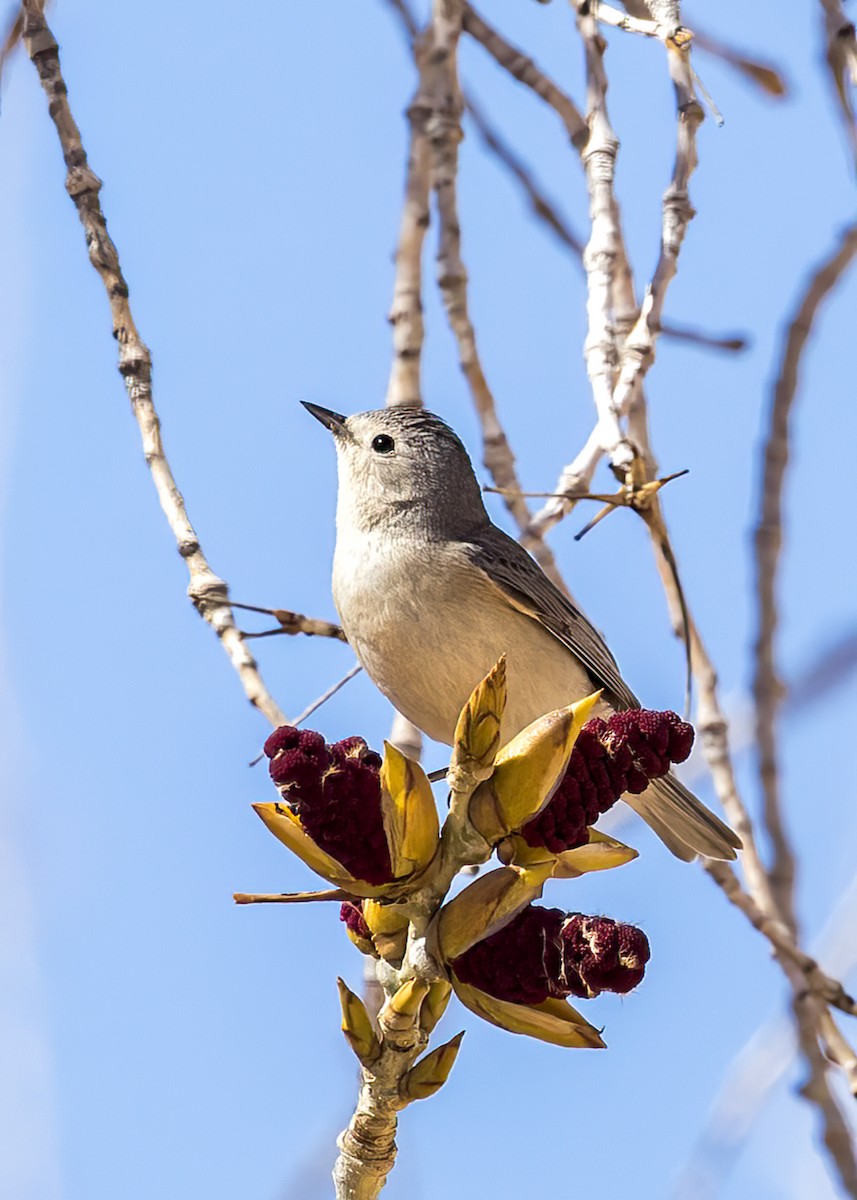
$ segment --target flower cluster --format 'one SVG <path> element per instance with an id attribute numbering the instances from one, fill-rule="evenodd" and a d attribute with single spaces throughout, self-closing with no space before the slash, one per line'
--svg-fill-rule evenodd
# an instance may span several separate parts
<path id="1" fill-rule="evenodd" d="M 641 982 L 650 953 L 645 933 L 633 926 L 618 923 L 609 918 L 565 913 L 558 909 L 530 905 L 509 923 L 473 946 L 451 964 L 458 979 L 498 998 L 521 1004 L 537 1004 L 551 997 L 593 997 L 604 991 L 626 994 Z"/>
<path id="2" fill-rule="evenodd" d="M 583 726 L 572 751 L 565 774 L 551 800 L 536 817 L 523 826 L 520 833 L 530 847 L 543 847 L 556 854 L 584 845 L 589 841 L 589 829 L 625 792 L 637 794 L 645 790 L 650 781 L 666 774 L 672 764 L 684 761 L 690 753 L 694 736 L 692 727 L 671 711 L 627 710 L 603 719 L 594 717 Z"/>
<path id="3" fill-rule="evenodd" d="M 264 751 L 268 758 L 271 778 L 303 828 L 322 850 L 336 859 L 354 876 L 376 885 L 390 882 L 393 876 L 381 809 L 380 770 L 383 760 L 361 737 L 353 737 L 328 745 L 320 733 L 284 726 L 277 729 L 266 741 Z"/>
<path id="4" fill-rule="evenodd" d="M 388 744 L 383 759 L 357 736 L 328 745 L 320 733 L 284 726 L 277 729 L 264 743 L 271 777 L 280 792 L 281 802 L 255 804 L 254 808 L 270 830 L 318 874 L 353 895 L 368 897 L 393 893 L 420 876 L 434 858 L 438 846 L 439 822 L 430 783 L 421 768 Z"/>
<path id="5" fill-rule="evenodd" d="M 283 725 L 268 738 L 264 749 L 280 800 L 254 806 L 268 828 L 338 890 L 323 896 L 341 899 L 340 917 L 350 938 L 363 953 L 385 961 L 385 977 L 399 980 L 389 1000 L 398 1016 L 418 1015 L 425 1028 L 440 1016 L 451 989 L 469 1009 L 502 1028 L 568 1047 L 602 1047 L 601 1033 L 567 1002 L 567 997 L 592 998 L 603 992 L 627 993 L 641 982 L 650 953 L 644 932 L 610 918 L 533 905 L 550 877 L 566 878 L 627 863 L 637 852 L 591 827 L 623 793 L 638 793 L 690 753 L 694 731 L 673 713 L 638 710 L 593 719 L 597 695 L 540 718 L 503 745 L 500 730 L 507 692 L 503 660 L 473 692 L 459 719 L 449 777 L 453 808 L 442 831 L 428 778 L 419 766 L 388 743 L 382 757 L 356 736 L 329 745 L 319 733 Z M 379 1052 L 377 1039 L 357 1000 L 342 984 L 344 1028 L 365 1065 Z M 505 865 L 481 875 L 450 900 L 445 893 L 461 864 L 485 862 L 495 850 Z M 425 947 L 416 975 L 410 950 L 418 942 Z M 409 1086 L 415 1096 L 430 1085 L 414 1077 Z"/>

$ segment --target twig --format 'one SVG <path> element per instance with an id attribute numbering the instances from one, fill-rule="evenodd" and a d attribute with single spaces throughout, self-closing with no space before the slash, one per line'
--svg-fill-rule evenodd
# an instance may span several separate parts
<path id="1" fill-rule="evenodd" d="M 436 868 L 427 877 L 423 887 L 408 897 L 406 908 L 409 924 L 405 955 L 399 970 L 382 961 L 377 964 L 377 978 L 388 996 L 378 1016 L 377 1043 L 370 1061 L 362 1060 L 360 1093 L 354 1115 L 339 1140 L 340 1154 L 333 1171 L 337 1200 L 376 1200 L 396 1159 L 395 1137 L 398 1112 L 414 1098 L 407 1088 L 407 1073 L 428 1040 L 428 1033 L 421 1020 L 420 1007 L 430 985 L 445 979 L 427 944 L 426 934 L 452 882 L 464 866 L 487 862 L 493 849 L 470 823 L 470 804 L 475 788 L 493 771 L 493 764 L 472 758 L 465 741 L 455 746 L 447 778 L 450 791 L 450 809 L 442 829 Z M 443 35 L 444 0 L 436 0 L 435 26 Z M 462 1034 L 446 1045 L 446 1053 L 455 1056 Z M 492 715 L 499 727 L 501 708 Z"/>
<path id="2" fill-rule="evenodd" d="M 515 78 L 541 97 L 560 117 L 574 146 L 579 150 L 586 144 L 589 134 L 587 124 L 573 100 L 525 54 L 506 40 L 482 18 L 469 2 L 462 5 L 464 30 L 482 45 L 494 59 Z"/>
<path id="3" fill-rule="evenodd" d="M 309 705 L 289 723 L 295 726 L 299 725 L 311 715 L 361 671 L 362 667 L 359 663 L 355 663 L 344 676 L 330 687 Z M 281 724 L 286 723 L 285 719 Z"/>
<path id="4" fill-rule="evenodd" d="M 753 692 L 756 704 L 756 725 L 765 822 L 774 855 L 768 876 L 777 914 L 795 940 L 799 933 L 794 899 L 795 859 L 785 827 L 780 801 L 777 732 L 777 715 L 783 691 L 776 672 L 775 639 L 778 621 L 776 586 L 782 539 L 782 497 L 789 452 L 790 417 L 798 383 L 801 354 L 809 338 L 818 309 L 857 252 L 857 222 L 843 232 L 832 255 L 813 272 L 796 313 L 787 330 L 763 452 L 764 465 L 760 511 L 755 533 L 756 590 L 758 611 Z M 822 1120 L 824 1141 L 844 1187 L 851 1196 L 857 1196 L 857 1159 L 848 1128 L 827 1080 L 827 1066 L 819 1045 L 819 1037 L 825 1041 L 829 1052 L 846 1073 L 853 1076 L 855 1055 L 818 999 L 793 980 L 793 1006 L 802 1050 L 810 1075 L 801 1091 L 805 1098 L 818 1107 Z"/>
<path id="5" fill-rule="evenodd" d="M 695 97 L 687 47 L 671 36 L 666 38 L 668 64 L 676 93 L 678 121 L 676 151 L 672 180 L 664 195 L 660 257 L 634 324 L 621 346 L 617 378 L 610 374 L 609 395 L 605 383 L 592 381 L 599 421 L 575 459 L 563 470 L 555 491 L 568 493 L 588 490 L 601 453 L 609 454 L 614 471 L 628 472 L 636 452 L 619 424 L 628 415 L 654 358 L 667 290 L 675 275 L 681 245 L 694 212 L 688 197 L 688 184 L 696 163 L 696 131 L 704 116 Z M 623 283 L 623 294 L 608 297 L 615 304 L 620 299 L 626 320 L 632 311 L 632 289 L 623 242 L 616 240 L 613 244 L 615 279 Z M 551 500 L 532 518 L 530 532 L 543 535 L 574 507 L 574 500 Z M 592 15 L 577 16 L 587 49 L 587 62 L 598 66 L 603 76 L 600 42 Z M 591 287 L 588 347 L 604 323 L 605 303 L 592 311 L 593 297 Z M 618 209 L 610 187 L 610 218 L 615 228 L 618 224 Z M 603 104 L 603 93 L 595 76 L 595 98 Z M 596 126 L 592 114 L 589 119 L 595 136 Z"/>
<path id="6" fill-rule="evenodd" d="M 482 367 L 468 304 L 467 275 L 461 252 L 461 238 L 457 198 L 458 145 L 462 138 L 461 115 L 463 102 L 457 77 L 456 52 L 463 21 L 462 6 L 451 0 L 434 8 L 433 22 L 424 44 L 416 47 L 421 80 L 411 110 L 413 122 L 431 147 L 430 183 L 436 199 L 440 228 L 437 262 L 438 282 L 450 327 L 456 340 L 461 369 L 467 382 L 482 429 L 484 464 L 497 486 L 520 492 L 512 451 L 497 414 L 495 401 Z M 542 568 L 562 590 L 566 590 L 549 547 L 540 539 L 533 539 L 530 548 Z M 523 498 L 510 496 L 506 506 L 521 531 L 528 527 L 531 514 Z"/>
<path id="7" fill-rule="evenodd" d="M 597 414 L 597 423 L 580 452 L 563 470 L 554 491 L 567 495 L 589 491 L 592 478 L 606 446 L 619 447 L 624 441 L 613 399 L 614 383 L 619 357 L 614 318 L 614 286 L 618 273 L 627 271 L 627 258 L 619 224 L 619 211 L 613 188 L 618 141 L 610 123 L 606 103 L 607 79 L 603 63 L 605 45 L 589 6 L 578 3 L 576 21 L 585 49 L 587 81 L 587 117 L 590 135 L 581 155 L 586 175 L 592 233 L 584 257 L 588 294 L 587 300 L 588 330 L 583 349 Z M 574 501 L 553 498 L 531 519 L 528 535 L 541 537 L 573 507 Z M 630 446 L 625 465 L 631 461 Z"/>
<path id="8" fill-rule="evenodd" d="M 527 197 L 534 215 L 548 227 L 562 245 L 573 254 L 583 271 L 584 240 L 573 231 L 568 221 L 534 178 L 532 171 L 515 152 L 490 118 L 470 88 L 462 88 L 465 111 L 486 146 L 512 175 Z M 570 136 L 577 127 L 575 102 L 516 47 L 510 43 L 484 20 L 471 6 L 465 13 L 464 29 L 489 51 L 500 66 L 548 103 L 560 116 Z M 728 352 L 740 352 L 748 346 L 747 334 L 717 335 L 675 322 L 663 322 L 660 331 L 664 337 L 687 342 L 703 348 Z M 387 0 L 402 22 L 411 44 L 418 33 L 416 18 L 404 0 Z M 525 72 L 520 66 L 523 61 L 527 64 Z M 583 144 L 587 135 L 584 131 Z"/>
<path id="9" fill-rule="evenodd" d="M 793 991 L 792 1006 L 797 1025 L 800 1045 L 808 1070 L 808 1077 L 800 1089 L 800 1093 L 808 1102 L 816 1107 L 821 1118 L 823 1139 L 844 1191 L 857 1200 L 857 1159 L 850 1129 L 830 1085 L 827 1066 L 819 1044 L 822 1007 L 817 997 L 802 988 L 800 976 L 791 972 Z"/>
<path id="10" fill-rule="evenodd" d="M 830 74 L 855 166 L 857 168 L 857 121 L 852 90 L 857 84 L 857 39 L 854 22 L 847 17 L 839 0 L 821 0 L 824 17 L 825 35 L 825 54 Z"/>
<path id="11" fill-rule="evenodd" d="M 786 961 L 802 973 L 809 988 L 829 1004 L 850 1016 L 857 1016 L 857 1001 L 846 991 L 841 983 L 824 972 L 816 961 L 797 946 L 791 932 L 779 918 L 770 916 L 762 910 L 756 900 L 742 889 L 733 868 L 727 864 L 705 859 L 704 864 L 706 871 L 727 897 L 744 915 L 755 929 L 763 935 Z"/>
<path id="12" fill-rule="evenodd" d="M 704 31 L 694 21 L 694 48 L 719 58 L 755 84 L 770 96 L 780 99 L 788 97 L 790 86 L 781 68 L 776 64 L 770 61 L 759 60 Z"/>
<path id="13" fill-rule="evenodd" d="M 279 628 L 258 633 L 243 632 L 244 638 L 262 637 L 280 634 L 289 635 L 303 634 L 309 636 L 319 636 L 347 642 L 344 632 L 340 626 L 322 619 L 313 618 L 290 610 L 269 608 L 242 603 L 230 599 L 230 607 L 272 616 L 279 622 Z"/>
<path id="14" fill-rule="evenodd" d="M 623 345 L 618 379 L 614 390 L 613 407 L 618 414 L 624 415 L 630 410 L 636 392 L 654 361 L 656 344 L 667 290 L 676 273 L 679 253 L 690 222 L 695 213 L 688 196 L 689 181 L 697 163 L 696 132 L 704 113 L 695 98 L 687 48 L 682 49 L 675 42 L 667 41 L 667 58 L 676 93 L 677 117 L 676 152 L 672 179 L 664 195 L 661 243 L 658 262 L 645 296 L 635 325 Z M 612 448 L 607 447 L 614 467 L 623 465 Z"/>
<path id="15" fill-rule="evenodd" d="M 394 294 L 389 319 L 393 328 L 394 356 L 386 399 L 387 406 L 422 406 L 422 395 L 420 377 L 424 331 L 422 311 L 422 250 L 430 219 L 429 203 L 430 183 L 430 148 L 413 111 L 409 109 L 410 139 L 405 195 L 396 260 Z"/>
<path id="16" fill-rule="evenodd" d="M 510 146 L 476 100 L 471 90 L 467 89 L 464 94 L 466 112 L 486 146 L 514 177 L 528 198 L 533 213 L 549 228 L 560 243 L 571 252 L 582 271 L 582 258 L 585 246 L 583 239 L 573 231 L 566 217 L 559 212 L 556 206 L 536 183 L 529 168 Z"/>
<path id="17" fill-rule="evenodd" d="M 597 0 L 592 0 L 590 7 L 596 19 L 602 23 L 647 37 L 664 37 L 663 29 L 657 20 L 642 19 Z"/>
<path id="18" fill-rule="evenodd" d="M 242 905 L 263 903 L 292 904 L 334 901 L 341 901 L 349 898 L 348 893 L 339 889 L 328 889 L 319 891 L 310 891 L 295 893 L 267 894 L 255 894 L 237 893 L 233 894 L 233 899 L 236 904 Z"/>
<path id="19" fill-rule="evenodd" d="M 763 788 L 765 821 L 773 849 L 773 862 L 770 873 L 771 885 L 780 910 L 792 929 L 796 926 L 793 902 L 794 860 L 782 819 L 779 794 L 776 735 L 776 720 L 783 689 L 777 677 L 774 655 L 774 642 L 778 621 L 775 593 L 782 538 L 782 497 L 789 452 L 790 415 L 797 391 L 802 353 L 811 335 L 813 323 L 823 301 L 834 288 L 857 253 L 857 221 L 841 232 L 833 250 L 811 274 L 794 316 L 787 328 L 763 451 L 763 476 L 759 515 L 754 535 L 758 616 L 753 689 L 757 713 L 756 730 L 760 760 L 759 768 Z"/>
<path id="20" fill-rule="evenodd" d="M 721 1089 L 713 1104 L 705 1127 L 700 1133 L 687 1164 L 681 1173 L 675 1191 L 676 1200 L 706 1200 L 714 1195 L 736 1155 L 746 1143 L 750 1129 L 774 1088 L 788 1070 L 796 1049 L 792 1026 L 778 1011 L 759 1027 L 732 1061 Z M 832 970 L 839 976 L 847 976 L 857 964 L 857 945 L 853 936 L 853 926 L 857 909 L 857 881 L 853 880 L 844 895 L 840 898 L 817 942 L 817 957 L 827 960 Z M 801 703 L 813 697 L 800 694 Z"/>
<path id="21" fill-rule="evenodd" d="M 604 43 L 588 5 L 577 5 L 577 23 L 585 48 L 587 76 L 587 119 L 590 135 L 581 152 L 589 196 L 591 234 L 584 256 L 587 285 L 588 330 L 584 345 L 584 355 L 596 408 L 597 423 L 580 452 L 563 470 L 554 491 L 564 497 L 551 499 L 531 520 L 523 542 L 529 546 L 532 539 L 541 538 L 575 504 L 566 497 L 590 490 L 591 481 L 606 444 L 618 446 L 623 438 L 613 403 L 613 385 L 618 359 L 618 350 L 614 317 L 614 288 L 618 267 L 623 274 L 628 269 L 613 186 L 618 141 L 609 121 L 606 104 L 607 79 L 603 64 Z"/>
<path id="22" fill-rule="evenodd" d="M 84 227 L 90 260 L 104 284 L 110 307 L 114 333 L 119 349 L 119 366 L 142 438 L 144 452 L 161 504 L 190 577 L 188 592 L 198 612 L 213 627 L 240 679 L 247 698 L 275 725 L 284 723 L 285 716 L 269 692 L 232 616 L 226 583 L 211 570 L 186 511 L 185 504 L 164 453 L 159 421 L 152 398 L 150 352 L 139 336 L 130 308 L 128 287 L 122 273 L 117 251 L 108 233 L 99 198 L 101 183 L 89 166 L 78 128 L 69 107 L 66 85 L 61 72 L 57 43 L 50 31 L 38 0 L 24 0 L 22 8 L 24 19 L 23 35 L 27 51 L 37 70 L 60 141 L 68 172 L 65 184 Z"/>

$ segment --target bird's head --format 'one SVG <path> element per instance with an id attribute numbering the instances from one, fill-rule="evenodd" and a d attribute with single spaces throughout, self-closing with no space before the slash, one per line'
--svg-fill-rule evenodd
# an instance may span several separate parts
<path id="1" fill-rule="evenodd" d="M 332 432 L 337 452 L 339 483 L 338 521 L 363 529 L 418 527 L 433 535 L 459 536 L 487 520 L 481 492 L 466 451 L 458 437 L 441 418 L 421 408 L 391 408 L 364 412 L 347 417 L 307 402 L 303 406 Z"/>

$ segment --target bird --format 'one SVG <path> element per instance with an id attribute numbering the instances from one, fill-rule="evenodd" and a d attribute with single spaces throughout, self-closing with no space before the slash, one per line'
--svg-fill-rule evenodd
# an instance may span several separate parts
<path id="1" fill-rule="evenodd" d="M 431 739 L 452 745 L 458 716 L 473 689 L 502 655 L 506 655 L 507 699 L 500 735 L 504 743 L 543 714 L 566 706 L 600 689 L 599 716 L 640 706 L 601 635 L 574 603 L 550 581 L 526 550 L 490 520 L 472 464 L 461 440 L 443 419 L 422 407 L 393 407 L 346 416 L 304 400 L 303 406 L 332 433 L 337 455 L 338 490 L 332 584 L 334 600 L 346 638 L 369 677 L 398 711 Z M 651 782 L 644 793 L 623 797 L 679 859 L 734 859 L 742 842 L 671 773 Z"/>

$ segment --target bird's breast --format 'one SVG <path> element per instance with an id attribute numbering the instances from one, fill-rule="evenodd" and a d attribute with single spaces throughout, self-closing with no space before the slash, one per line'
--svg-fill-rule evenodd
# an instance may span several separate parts
<path id="1" fill-rule="evenodd" d="M 400 712 L 431 737 L 450 744 L 459 712 L 472 690 L 503 653 L 507 656 L 508 698 L 503 724 L 504 740 L 547 711 L 570 703 L 594 690 L 590 680 L 574 656 L 541 625 L 512 606 L 478 568 L 471 565 L 460 550 L 432 543 L 416 546 L 385 536 L 338 539 L 334 562 L 333 595 L 346 635 L 364 669 Z"/>

